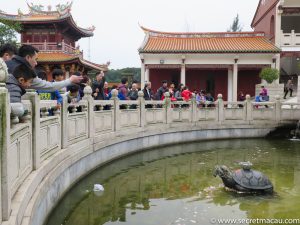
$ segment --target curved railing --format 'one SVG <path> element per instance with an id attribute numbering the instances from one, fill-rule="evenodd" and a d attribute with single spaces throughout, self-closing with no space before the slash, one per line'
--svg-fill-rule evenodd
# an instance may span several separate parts
<path id="1" fill-rule="evenodd" d="M 10 107 L 8 93 L 5 87 L 0 87 L 1 147 L 1 189 L 0 220 L 8 224 L 22 224 L 31 198 L 38 189 L 39 184 L 55 166 L 62 162 L 70 154 L 80 154 L 81 149 L 92 143 L 93 147 L 92 151 L 97 151 L 107 140 L 132 134 L 138 134 L 148 129 L 162 129 L 166 131 L 173 127 L 181 127 L 192 125 L 199 130 L 204 129 L 209 125 L 219 128 L 226 126 L 232 127 L 246 125 L 252 128 L 266 126 L 275 127 L 281 124 L 292 123 L 300 119 L 300 108 L 298 103 L 282 103 L 278 98 L 273 102 L 258 103 L 251 100 L 249 95 L 244 102 L 224 102 L 221 94 L 216 101 L 197 105 L 194 95 L 189 102 L 183 101 L 172 102 L 168 94 L 165 95 L 164 101 L 145 101 L 140 91 L 138 100 L 132 101 L 120 101 L 117 97 L 117 91 L 113 92 L 112 100 L 99 101 L 92 98 L 90 86 L 84 89 L 85 97 L 77 104 L 68 104 L 65 97 L 61 109 L 57 108 L 56 101 L 40 101 L 36 92 L 28 92 L 25 96 L 23 102 L 30 114 L 20 122 L 17 118 L 10 114 Z M 39 177 L 31 180 L 38 173 Z M 54 158 L 57 164 L 53 163 Z"/>

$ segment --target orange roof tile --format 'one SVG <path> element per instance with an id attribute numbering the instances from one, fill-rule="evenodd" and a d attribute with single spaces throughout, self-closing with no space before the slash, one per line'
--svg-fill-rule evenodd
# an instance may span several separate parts
<path id="1" fill-rule="evenodd" d="M 78 56 L 71 55 L 63 53 L 55 52 L 39 52 L 38 55 L 38 62 L 64 62 L 71 61 L 75 59 L 78 59 Z"/>
<path id="2" fill-rule="evenodd" d="M 146 38 L 144 44 L 139 50 L 140 53 L 276 53 L 281 50 L 265 38 L 263 33 L 249 32 L 229 33 L 231 32 L 207 33 L 180 33 L 160 32 L 142 28 L 146 34 Z"/>
<path id="3" fill-rule="evenodd" d="M 90 62 L 81 58 L 77 55 L 72 55 L 60 52 L 39 52 L 38 55 L 38 63 L 53 63 L 57 62 L 58 63 L 66 63 L 70 62 L 75 61 L 90 68 L 98 70 L 108 71 L 108 65 L 104 64 L 103 65 Z"/>

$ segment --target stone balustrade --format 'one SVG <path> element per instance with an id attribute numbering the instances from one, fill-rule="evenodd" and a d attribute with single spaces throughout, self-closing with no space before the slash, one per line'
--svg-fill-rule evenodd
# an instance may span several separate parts
<path id="1" fill-rule="evenodd" d="M 78 104 L 68 104 L 65 96 L 60 110 L 56 105 L 56 101 L 40 101 L 36 92 L 29 91 L 24 97 L 23 103 L 28 110 L 28 116 L 23 120 L 18 121 L 11 113 L 7 89 L 3 84 L 0 88 L 1 147 L 1 177 L 0 182 L 1 186 L 0 219 L 5 224 L 41 224 L 45 218 L 40 215 L 32 216 L 24 211 L 29 209 L 40 208 L 36 205 L 29 205 L 31 198 L 42 198 L 38 192 L 44 191 L 38 188 L 52 170 L 74 154 L 73 162 L 87 156 L 92 152 L 96 151 L 114 139 L 126 140 L 127 135 L 131 139 L 147 131 L 154 134 L 157 129 L 165 133 L 172 128 L 184 127 L 202 130 L 210 126 L 216 128 L 249 126 L 246 128 L 267 127 L 274 127 L 287 123 L 293 123 L 300 119 L 300 103 L 282 103 L 278 98 L 273 102 L 253 103 L 248 95 L 245 102 L 224 102 L 220 93 L 216 102 L 208 102 L 198 106 L 194 95 L 190 101 L 180 101 L 174 102 L 170 100 L 170 96 L 166 92 L 164 101 L 144 101 L 143 92 L 139 92 L 139 98 L 135 101 L 122 101 L 117 98 L 118 91 L 114 91 L 111 100 L 100 101 L 93 100 L 90 86 L 84 89 L 85 96 Z M 118 155 L 113 149 L 106 157 L 112 158 Z M 49 209 L 45 209 L 43 213 L 48 214 Z M 46 203 L 53 206 L 55 203 Z M 86 151 L 87 147 L 93 146 Z"/>
<path id="2" fill-rule="evenodd" d="M 300 43 L 300 33 L 295 33 L 294 29 L 293 31 L 292 29 L 291 33 L 283 33 L 282 29 L 281 31 L 281 47 L 299 47 Z"/>

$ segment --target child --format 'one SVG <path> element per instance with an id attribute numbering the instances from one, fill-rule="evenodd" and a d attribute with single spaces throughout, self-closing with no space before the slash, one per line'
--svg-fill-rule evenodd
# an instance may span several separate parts
<path id="1" fill-rule="evenodd" d="M 66 95 L 68 99 L 68 103 L 70 104 L 71 103 L 75 104 L 73 103 L 78 103 L 80 101 L 79 88 L 80 88 L 79 85 L 70 85 L 72 86 L 68 86 L 68 90 L 69 90 Z"/>
<path id="2" fill-rule="evenodd" d="M 68 85 L 68 90 L 69 90 L 66 95 L 68 100 L 68 103 L 75 104 L 79 102 L 81 98 L 80 99 L 79 89 L 80 89 L 79 85 L 74 85 L 76 84 L 69 86 Z M 82 112 L 81 107 L 76 107 L 76 112 Z M 72 113 L 72 109 L 74 106 L 73 107 L 69 107 L 68 109 L 69 113 Z"/>
<path id="3" fill-rule="evenodd" d="M 64 72 L 60 69 L 54 69 L 52 73 L 52 75 L 53 81 L 57 82 L 65 80 L 64 79 Z"/>
<path id="4" fill-rule="evenodd" d="M 39 94 L 40 100 L 57 100 L 57 109 L 60 109 L 63 101 L 63 99 L 61 95 L 58 90 L 54 91 L 42 91 L 38 90 L 37 93 Z M 38 77 L 42 79 L 42 80 L 46 80 L 46 73 L 43 71 L 39 71 L 38 73 Z M 50 115 L 53 115 L 51 112 Z"/>
<path id="5" fill-rule="evenodd" d="M 8 79 L 6 83 L 6 86 L 10 95 L 10 101 L 11 105 L 12 113 L 17 116 L 20 117 L 24 116 L 26 111 L 25 112 L 24 106 L 21 102 L 21 97 L 26 93 L 25 89 L 30 87 L 34 78 L 36 77 L 36 74 L 32 69 L 25 65 L 21 64 L 22 65 L 17 66 L 13 72 L 13 74 L 9 74 Z"/>

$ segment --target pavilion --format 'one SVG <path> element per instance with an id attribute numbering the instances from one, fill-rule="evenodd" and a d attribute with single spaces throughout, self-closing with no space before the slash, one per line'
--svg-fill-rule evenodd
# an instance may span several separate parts
<path id="1" fill-rule="evenodd" d="M 52 70 L 56 68 L 61 68 L 65 73 L 67 78 L 71 72 L 71 74 L 77 71 L 85 72 L 92 71 L 108 71 L 108 64 L 96 64 L 84 59 L 83 54 L 76 42 L 80 39 L 86 37 L 92 37 L 95 27 L 93 26 L 89 28 L 82 28 L 77 25 L 74 20 L 71 13 L 72 2 L 69 4 L 61 4 L 57 5 L 54 11 L 50 5 L 45 11 L 42 5 L 27 4 L 29 9 L 29 13 L 25 14 L 19 10 L 17 15 L 7 14 L 0 10 L 0 19 L 10 21 L 21 23 L 21 44 L 27 44 L 32 45 L 40 51 L 38 57 L 38 69 L 45 71 L 50 81 L 51 77 Z"/>

